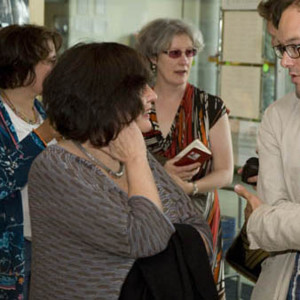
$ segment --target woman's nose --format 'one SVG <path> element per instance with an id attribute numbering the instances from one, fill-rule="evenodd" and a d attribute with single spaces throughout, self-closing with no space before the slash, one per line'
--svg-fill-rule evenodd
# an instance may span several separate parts
<path id="1" fill-rule="evenodd" d="M 187 53 L 183 52 L 179 59 L 181 63 L 185 63 L 189 62 L 189 58 L 190 59 L 186 54 Z"/>
<path id="2" fill-rule="evenodd" d="M 158 96 L 157 95 L 153 89 L 148 85 L 147 84 L 145 94 L 148 102 L 154 102 L 156 101 Z"/>

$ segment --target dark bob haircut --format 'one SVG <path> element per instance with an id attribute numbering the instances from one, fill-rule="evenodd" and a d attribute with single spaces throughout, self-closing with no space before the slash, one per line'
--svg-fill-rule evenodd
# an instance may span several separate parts
<path id="1" fill-rule="evenodd" d="M 56 32 L 48 29 L 42 26 L 30 25 L 11 25 L 0 29 L 0 89 L 11 89 L 23 86 L 27 86 L 33 83 L 35 79 L 34 67 L 41 61 L 47 58 L 51 50 L 48 43 L 49 41 L 53 41 L 56 52 L 60 49 L 62 42 L 61 36 Z"/>
<path id="2" fill-rule="evenodd" d="M 133 49 L 117 43 L 91 43 L 89 44 L 79 44 L 72 47 L 63 54 L 50 74 L 44 82 L 43 91 L 43 101 L 48 116 L 51 123 L 64 138 L 78 141 L 82 143 L 88 140 L 95 146 L 105 146 L 118 135 L 123 128 L 137 118 L 144 110 L 141 98 L 143 90 L 150 79 L 150 73 L 144 58 Z"/>

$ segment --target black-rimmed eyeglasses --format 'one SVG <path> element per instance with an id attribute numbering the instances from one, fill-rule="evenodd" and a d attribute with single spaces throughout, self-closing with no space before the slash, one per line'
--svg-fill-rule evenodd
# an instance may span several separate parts
<path id="1" fill-rule="evenodd" d="M 274 51 L 276 56 L 281 59 L 283 56 L 285 51 L 287 53 L 289 57 L 295 59 L 300 57 L 300 44 L 290 44 L 288 45 L 278 45 L 273 47 Z"/>
<path id="2" fill-rule="evenodd" d="M 162 51 L 163 53 L 168 55 L 169 57 L 174 59 L 178 58 L 182 56 L 182 53 L 185 53 L 186 57 L 194 57 L 197 53 L 197 49 L 195 48 L 190 48 L 192 49 L 187 49 L 184 51 L 178 49 L 174 50 L 170 50 Z"/>

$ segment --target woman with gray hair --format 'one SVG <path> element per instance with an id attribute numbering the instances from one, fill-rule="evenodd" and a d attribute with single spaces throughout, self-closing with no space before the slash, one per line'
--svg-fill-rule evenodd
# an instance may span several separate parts
<path id="1" fill-rule="evenodd" d="M 156 19 L 143 27 L 137 37 L 137 49 L 147 57 L 155 76 L 154 90 L 158 97 L 151 110 L 152 130 L 144 135 L 148 148 L 164 166 L 165 169 L 174 180 L 185 192 L 191 196 L 196 207 L 204 216 L 210 225 L 213 235 L 213 250 L 214 256 L 213 271 L 219 294 L 220 299 L 225 296 L 222 255 L 222 239 L 220 227 L 220 212 L 217 189 L 231 183 L 233 174 L 233 160 L 231 138 L 227 110 L 222 100 L 218 97 L 209 94 L 188 83 L 189 76 L 194 57 L 204 46 L 201 32 L 178 19 Z M 208 160 L 201 164 L 197 162 L 188 165 L 180 166 L 175 165 L 179 158 L 175 156 L 195 139 L 199 139 L 212 151 L 212 157 Z"/>

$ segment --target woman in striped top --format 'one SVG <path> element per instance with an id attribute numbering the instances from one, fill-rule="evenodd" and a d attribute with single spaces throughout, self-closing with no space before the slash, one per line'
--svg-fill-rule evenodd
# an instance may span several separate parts
<path id="1" fill-rule="evenodd" d="M 29 189 L 33 242 L 33 253 L 31 291 L 31 299 L 118 299 L 124 280 L 136 259 L 151 256 L 165 250 L 175 230 L 173 223 L 186 224 L 197 230 L 204 242 L 209 256 L 212 242 L 210 229 L 203 217 L 196 213 L 190 200 L 180 188 L 174 184 L 163 168 L 147 151 L 141 131 L 145 132 L 151 128 L 148 114 L 152 102 L 156 100 L 156 95 L 148 85 L 149 75 L 146 65 L 140 55 L 129 47 L 114 43 L 78 44 L 66 51 L 46 81 L 44 87 L 43 99 L 48 116 L 53 125 L 65 139 L 54 145 L 49 147 L 34 161 L 29 178 Z"/>

